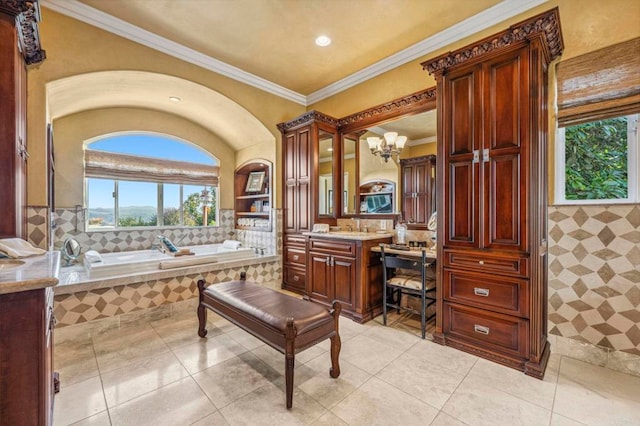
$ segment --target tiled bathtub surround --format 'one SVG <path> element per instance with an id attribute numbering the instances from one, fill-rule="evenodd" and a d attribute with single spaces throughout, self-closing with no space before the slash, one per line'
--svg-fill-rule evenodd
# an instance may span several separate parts
<path id="1" fill-rule="evenodd" d="M 155 240 L 157 235 L 165 235 L 179 246 L 204 244 L 209 243 L 220 243 L 227 239 L 235 239 L 236 235 L 234 227 L 233 210 L 220 210 L 219 227 L 183 228 L 171 228 L 159 230 L 151 229 L 100 231 L 85 232 L 82 209 L 76 213 L 76 209 L 56 209 L 56 225 L 54 247 L 59 247 L 66 238 L 73 237 L 79 242 L 83 252 L 90 250 L 95 250 L 99 252 L 111 252 L 150 249 Z"/>
<path id="2" fill-rule="evenodd" d="M 630 205 L 586 206 L 552 206 L 549 210 L 549 333 L 573 340 L 587 348 L 588 344 L 598 346 L 597 350 L 587 350 L 589 357 L 597 357 L 598 350 L 606 355 L 615 351 L 623 353 L 615 356 L 636 364 L 636 374 L 640 374 L 640 204 Z M 574 352 L 579 353 L 581 348 L 573 348 Z M 604 365 L 595 358 L 592 362 Z"/>
<path id="3" fill-rule="evenodd" d="M 257 282 L 270 284 L 280 282 L 281 270 L 280 262 L 265 262 L 247 266 L 228 268 L 202 273 L 197 273 L 136 283 L 76 292 L 67 294 L 59 294 L 65 290 L 62 286 L 56 290 L 56 295 L 54 299 L 54 311 L 57 321 L 57 327 L 61 327 L 98 320 L 134 314 L 133 317 L 162 315 L 171 311 L 170 305 L 179 302 L 192 300 L 196 303 L 198 294 L 197 281 L 202 276 L 208 284 L 212 284 L 237 279 L 242 271 L 247 272 L 247 279 Z"/>

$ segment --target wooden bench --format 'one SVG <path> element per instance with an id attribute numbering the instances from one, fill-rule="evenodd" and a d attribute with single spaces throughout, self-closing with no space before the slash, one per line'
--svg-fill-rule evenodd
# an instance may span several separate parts
<path id="1" fill-rule="evenodd" d="M 331 361 L 330 376 L 335 379 L 340 375 L 339 358 L 341 343 L 339 335 L 338 320 L 341 309 L 340 302 L 334 301 L 330 311 L 320 305 L 293 297 L 265 287 L 246 281 L 246 275 L 241 272 L 241 280 L 222 283 L 207 287 L 204 280 L 198 280 L 199 298 L 198 312 L 199 325 L 198 334 L 201 338 L 206 336 L 207 309 L 210 309 L 285 355 L 285 371 L 286 405 L 289 410 L 292 406 L 295 354 L 304 350 L 328 338 L 331 338 Z"/>

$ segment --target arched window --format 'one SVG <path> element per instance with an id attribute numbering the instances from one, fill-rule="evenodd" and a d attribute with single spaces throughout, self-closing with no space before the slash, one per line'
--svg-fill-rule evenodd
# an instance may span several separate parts
<path id="1" fill-rule="evenodd" d="M 219 164 L 215 157 L 187 142 L 164 135 L 145 133 L 128 133 L 102 137 L 88 142 L 85 147 L 85 198 L 87 230 L 95 230 L 144 227 L 216 226 L 218 217 L 218 182 Z"/>

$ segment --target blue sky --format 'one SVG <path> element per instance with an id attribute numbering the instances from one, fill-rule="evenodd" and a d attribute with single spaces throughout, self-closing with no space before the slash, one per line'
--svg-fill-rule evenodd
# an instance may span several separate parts
<path id="1" fill-rule="evenodd" d="M 132 135 L 132 134 L 109 137 L 89 144 L 89 149 L 167 159 L 215 165 L 218 162 L 196 147 L 184 142 L 157 135 L 147 134 Z M 121 182 L 119 189 L 120 206 L 155 206 L 157 197 L 156 184 L 136 182 Z M 88 193 L 89 197 L 88 202 L 89 207 L 106 207 L 113 208 L 114 203 L 112 195 L 114 189 L 112 180 L 102 179 L 92 179 Z M 165 206 L 179 207 L 179 185 L 165 185 Z M 188 191 L 185 187 L 185 193 L 195 192 L 197 188 L 192 186 Z"/>

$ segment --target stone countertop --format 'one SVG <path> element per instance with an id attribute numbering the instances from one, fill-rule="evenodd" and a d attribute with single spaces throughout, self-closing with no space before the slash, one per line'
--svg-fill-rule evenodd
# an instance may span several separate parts
<path id="1" fill-rule="evenodd" d="M 122 274 L 116 274 L 112 276 L 92 277 L 86 271 L 82 263 L 77 263 L 70 266 L 64 266 L 60 268 L 60 284 L 54 289 L 56 295 L 73 293 L 112 287 L 120 285 L 127 285 L 179 276 L 199 274 L 235 267 L 240 267 L 270 262 L 281 262 L 281 255 L 262 255 L 261 256 L 245 259 L 231 260 L 224 262 L 217 262 L 179 267 L 175 268 Z"/>
<path id="2" fill-rule="evenodd" d="M 307 232 L 301 233 L 306 236 L 317 237 L 332 239 L 337 239 L 358 240 L 362 241 L 367 240 L 383 239 L 393 237 L 393 233 L 362 232 L 351 231 L 340 231 L 336 232 L 321 233 Z"/>
<path id="3" fill-rule="evenodd" d="M 42 255 L 18 259 L 6 260 L 24 262 L 23 264 L 5 269 L 0 269 L 0 294 L 4 294 L 32 290 L 46 288 L 44 287 L 56 286 L 59 282 L 58 278 L 60 269 L 60 251 L 50 251 Z"/>

